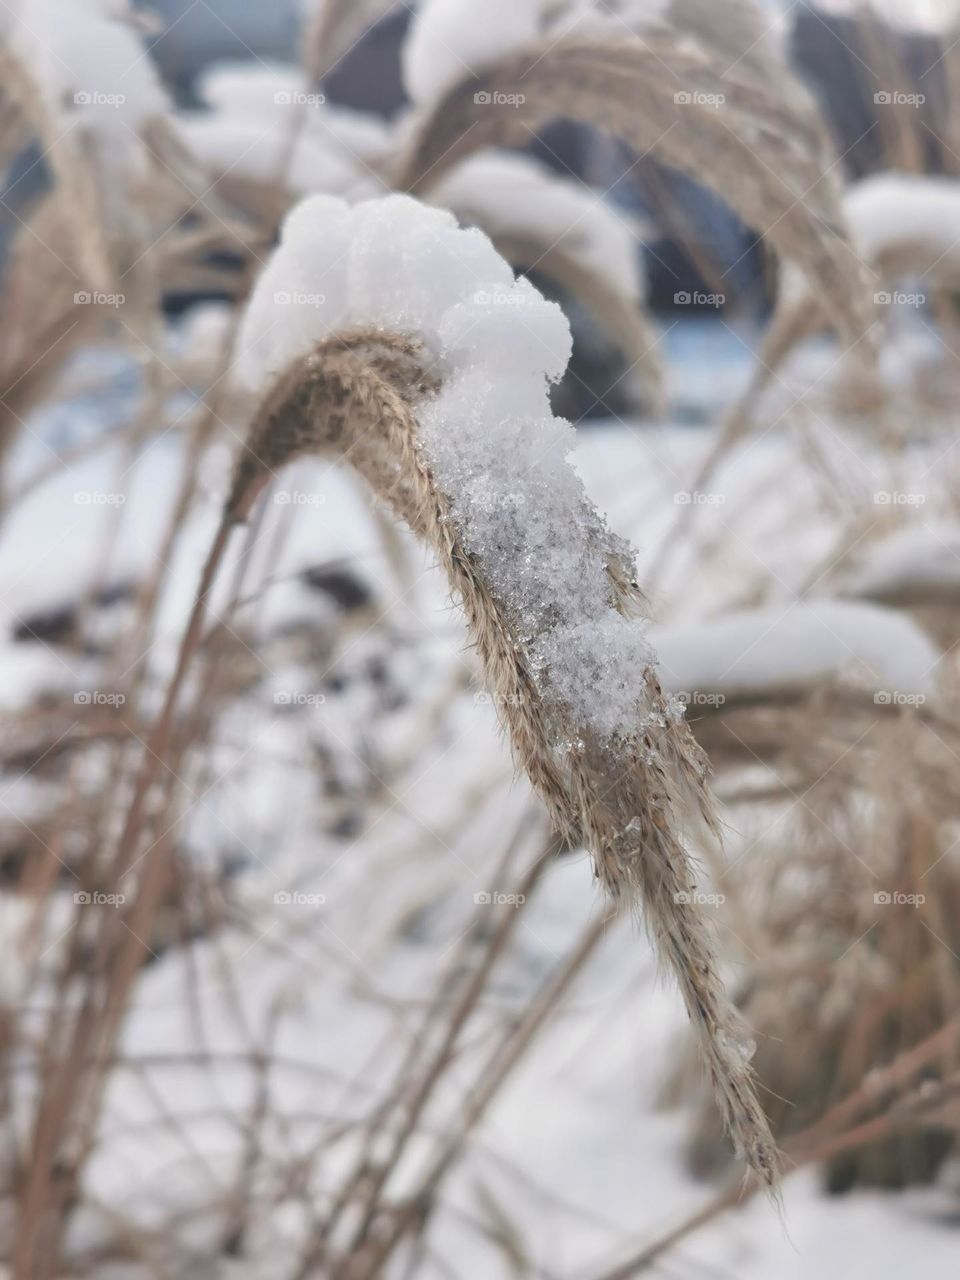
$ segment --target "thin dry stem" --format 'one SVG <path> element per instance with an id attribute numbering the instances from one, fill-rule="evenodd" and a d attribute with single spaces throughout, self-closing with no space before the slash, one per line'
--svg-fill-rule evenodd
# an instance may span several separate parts
<path id="1" fill-rule="evenodd" d="M 322 81 L 370 28 L 398 6 L 398 0 L 317 0 L 306 26 L 303 39 L 304 61 L 309 78 L 314 83 Z"/>

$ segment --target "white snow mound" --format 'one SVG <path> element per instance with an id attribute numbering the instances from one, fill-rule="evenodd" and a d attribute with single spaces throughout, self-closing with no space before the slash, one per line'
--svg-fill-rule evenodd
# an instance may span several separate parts
<path id="1" fill-rule="evenodd" d="M 515 48 L 533 40 L 540 30 L 541 0 L 463 0 L 423 0 L 413 19 L 402 53 L 403 82 L 408 95 L 415 103 L 423 105 L 435 100 L 465 77 L 479 73 Z"/>
<path id="2" fill-rule="evenodd" d="M 435 189 L 434 198 L 464 221 L 480 225 L 495 237 L 515 235 L 563 249 L 588 269 L 605 279 L 612 290 L 641 302 L 646 290 L 638 244 L 638 228 L 581 183 L 556 175 L 540 162 L 523 154 L 492 150 L 467 159 L 443 177 Z"/>
<path id="3" fill-rule="evenodd" d="M 124 133 L 168 112 L 170 102 L 142 38 L 123 18 L 130 13 L 127 3 L 108 3 L 104 0 L 15 0 L 2 6 L 0 25 L 5 40 L 30 69 L 52 113 L 79 121 L 83 128 L 109 136 L 115 146 L 125 147 Z"/>
<path id="4" fill-rule="evenodd" d="M 814 600 L 733 612 L 713 620 L 650 629 L 650 639 L 661 656 L 660 679 L 665 691 L 678 694 L 709 693 L 732 699 L 803 690 L 825 680 L 847 681 L 878 693 L 927 695 L 933 691 L 941 652 L 913 621 L 894 610 L 862 603 Z"/>
<path id="5" fill-rule="evenodd" d="M 844 206 L 853 240 L 859 254 L 868 262 L 900 244 L 926 243 L 936 258 L 956 251 L 960 221 L 960 182 L 953 177 L 888 172 L 872 176 L 851 186 L 844 195 Z"/>

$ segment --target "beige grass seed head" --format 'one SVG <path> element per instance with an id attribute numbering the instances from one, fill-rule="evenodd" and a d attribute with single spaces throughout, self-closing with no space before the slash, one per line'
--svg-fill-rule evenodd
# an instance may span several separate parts
<path id="1" fill-rule="evenodd" d="M 434 552 L 465 611 L 473 641 L 518 762 L 545 803 L 557 830 L 590 849 L 597 877 L 611 895 L 640 906 L 658 955 L 674 974 L 698 1037 L 728 1132 L 756 1174 L 772 1187 L 777 1179 L 776 1150 L 755 1092 L 742 1028 L 721 984 L 710 932 L 693 894 L 694 876 L 683 841 L 684 826 L 692 820 L 714 824 L 706 787 L 707 763 L 684 722 L 673 715 L 651 669 L 647 674 L 647 694 L 654 713 L 636 733 L 604 740 L 579 720 L 562 699 L 542 697 L 524 643 L 522 625 L 488 582 L 482 560 L 467 549 L 459 532 L 449 496 L 440 491 L 418 440 L 417 403 L 437 388 L 418 358 L 418 344 L 403 335 L 361 330 L 323 341 L 279 377 L 260 406 L 246 447 L 238 462 L 228 512 L 242 520 L 271 475 L 302 453 L 326 452 L 347 461 Z M 636 614 L 642 602 L 632 564 L 622 545 L 605 533 L 609 602 L 627 617 Z"/>

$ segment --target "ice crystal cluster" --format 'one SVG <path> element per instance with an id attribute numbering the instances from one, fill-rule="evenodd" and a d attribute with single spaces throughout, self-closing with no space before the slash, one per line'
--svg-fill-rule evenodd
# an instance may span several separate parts
<path id="1" fill-rule="evenodd" d="M 421 340 L 440 385 L 438 395 L 422 403 L 418 416 L 420 445 L 435 482 L 445 499 L 467 552 L 483 564 L 485 582 L 511 617 L 546 708 L 557 707 L 602 739 L 634 733 L 643 721 L 647 669 L 656 661 L 638 620 L 624 616 L 610 570 L 629 583 L 633 570 L 627 548 L 610 534 L 568 459 L 576 440 L 572 427 L 551 414 L 549 388 L 564 372 L 572 349 L 569 327 L 560 307 L 545 300 L 526 279 L 516 277 L 481 231 L 460 229 L 452 215 L 403 196 L 391 196 L 352 207 L 332 197 L 310 197 L 287 218 L 281 244 L 257 285 L 240 338 L 247 384 L 259 388 L 321 339 L 359 327 L 401 332 Z"/>

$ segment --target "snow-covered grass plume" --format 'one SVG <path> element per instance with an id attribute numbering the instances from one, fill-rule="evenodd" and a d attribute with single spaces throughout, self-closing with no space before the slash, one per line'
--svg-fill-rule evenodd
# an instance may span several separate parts
<path id="1" fill-rule="evenodd" d="M 308 199 L 289 215 L 280 245 L 253 294 L 241 335 L 246 378 L 266 392 L 238 467 L 227 516 L 241 518 L 268 477 L 300 452 L 327 450 L 344 456 L 433 549 L 466 613 L 486 678 L 518 759 L 565 836 L 590 848 L 599 878 L 611 893 L 640 902 L 661 956 L 674 972 L 699 1037 L 727 1126 L 755 1170 L 769 1183 L 775 1178 L 775 1151 L 752 1084 L 745 1038 L 719 981 L 709 930 L 691 892 L 694 878 L 681 836 L 685 818 L 710 818 L 703 759 L 675 704 L 663 696 L 640 618 L 642 609 L 631 549 L 611 534 L 566 460 L 575 442 L 571 428 L 551 415 L 548 386 L 563 374 L 571 349 L 564 314 L 511 271 L 480 231 L 460 229 L 451 215 L 398 195 L 354 207 L 328 197 Z"/>

